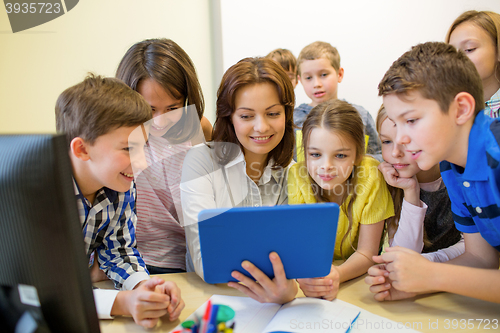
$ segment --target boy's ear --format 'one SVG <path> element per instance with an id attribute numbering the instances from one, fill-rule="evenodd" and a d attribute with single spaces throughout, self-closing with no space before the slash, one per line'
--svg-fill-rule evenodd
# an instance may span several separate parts
<path id="1" fill-rule="evenodd" d="M 87 142 L 80 137 L 76 137 L 71 141 L 70 146 L 71 154 L 76 157 L 84 161 L 86 161 L 90 159 L 87 148 L 88 145 Z"/>
<path id="2" fill-rule="evenodd" d="M 344 70 L 341 66 L 338 71 L 338 83 L 341 83 L 343 79 L 344 75 Z"/>
<path id="3" fill-rule="evenodd" d="M 466 123 L 471 119 L 474 119 L 475 115 L 475 101 L 472 95 L 466 92 L 460 92 L 455 96 L 454 101 L 456 104 L 457 109 L 456 114 L 456 121 L 458 125 L 462 125 Z"/>
<path id="4" fill-rule="evenodd" d="M 297 82 L 300 82 L 302 84 L 300 75 L 297 75 Z"/>

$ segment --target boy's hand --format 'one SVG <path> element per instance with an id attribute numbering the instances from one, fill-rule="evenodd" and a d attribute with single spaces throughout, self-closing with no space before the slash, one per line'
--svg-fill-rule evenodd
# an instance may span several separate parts
<path id="1" fill-rule="evenodd" d="M 413 293 L 406 293 L 402 291 L 397 290 L 392 286 L 392 282 L 389 278 L 389 273 L 386 269 L 384 264 L 379 265 L 374 265 L 368 269 L 368 275 L 365 279 L 366 284 L 370 285 L 369 292 L 375 293 L 374 297 L 376 301 L 393 300 L 397 300 L 409 298 L 413 297 L 417 294 Z"/>
<path id="2" fill-rule="evenodd" d="M 91 282 L 93 283 L 101 281 L 109 280 L 105 272 L 101 270 L 99 266 L 97 250 L 95 251 L 94 252 L 94 261 L 90 269 Z"/>
<path id="3" fill-rule="evenodd" d="M 111 315 L 131 315 L 136 323 L 147 328 L 151 328 L 157 325 L 159 318 L 168 313 L 167 309 L 170 304 L 170 296 L 163 293 L 155 292 L 156 287 L 166 282 L 164 280 L 154 277 L 142 282 L 133 290 L 119 292 L 116 298 L 111 311 Z"/>
<path id="4" fill-rule="evenodd" d="M 237 289 L 252 298 L 262 303 L 275 303 L 282 304 L 290 301 L 294 299 L 297 293 L 298 289 L 297 285 L 294 280 L 288 280 L 286 277 L 283 265 L 277 253 L 272 252 L 269 257 L 273 267 L 275 278 L 271 280 L 259 269 L 251 263 L 247 261 L 242 262 L 242 267 L 252 275 L 256 281 L 254 281 L 246 276 L 237 271 L 232 272 L 233 277 L 243 283 L 229 282 L 228 286 Z"/>
<path id="5" fill-rule="evenodd" d="M 332 265 L 330 274 L 322 278 L 296 279 L 305 296 L 310 297 L 322 298 L 330 301 L 336 298 L 339 288 L 339 281 L 340 277 L 338 271 L 334 265 Z"/>
<path id="6" fill-rule="evenodd" d="M 383 162 L 379 164 L 378 168 L 381 172 L 383 174 L 384 178 L 388 184 L 394 187 L 403 189 L 404 190 L 412 190 L 417 187 L 418 183 L 416 176 L 410 178 L 406 178 L 400 177 L 398 171 L 390 164 L 386 162 Z"/>
<path id="7" fill-rule="evenodd" d="M 429 292 L 433 289 L 429 285 L 430 281 L 432 281 L 433 263 L 426 259 L 418 253 L 409 249 L 397 246 L 393 247 L 387 248 L 385 253 L 379 256 L 373 256 L 373 260 L 378 263 L 385 263 L 383 275 L 391 281 L 391 285 L 396 289 L 408 293 L 414 293 Z"/>
<path id="8" fill-rule="evenodd" d="M 175 282 L 167 281 L 164 283 L 156 286 L 156 292 L 170 296 L 170 303 L 167 309 L 169 316 L 169 321 L 173 321 L 177 320 L 181 312 L 185 308 L 185 304 L 181 297 L 181 292 Z"/>

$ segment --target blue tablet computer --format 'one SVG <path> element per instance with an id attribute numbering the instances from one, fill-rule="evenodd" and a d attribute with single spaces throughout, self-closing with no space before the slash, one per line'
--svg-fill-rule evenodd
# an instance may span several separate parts
<path id="1" fill-rule="evenodd" d="M 215 209 L 205 210 L 199 213 L 199 235 L 204 274 L 204 280 L 208 283 L 225 283 L 236 280 L 231 277 L 231 272 L 236 270 L 248 276 L 250 275 L 240 266 L 244 260 L 249 260 L 271 278 L 274 277 L 272 265 L 269 259 L 269 254 L 274 251 L 278 253 L 283 263 L 288 279 L 321 277 L 329 274 L 333 258 L 339 210 L 338 205 L 333 203 L 316 204 L 287 205 L 267 207 L 240 207 L 228 209 Z"/>

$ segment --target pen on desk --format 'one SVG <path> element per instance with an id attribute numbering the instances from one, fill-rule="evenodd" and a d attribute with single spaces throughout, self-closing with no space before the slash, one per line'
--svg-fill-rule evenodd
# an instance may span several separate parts
<path id="1" fill-rule="evenodd" d="M 217 333 L 217 316 L 219 308 L 219 305 L 214 304 L 213 306 L 212 304 L 209 320 L 207 324 L 207 328 L 206 332 L 209 333 Z"/>
<path id="2" fill-rule="evenodd" d="M 205 312 L 205 313 L 201 321 L 199 329 L 199 333 L 207 333 L 208 325 L 208 323 L 210 319 L 210 315 L 212 306 L 211 304 L 211 300 L 209 299 L 207 302 L 207 306 Z"/>

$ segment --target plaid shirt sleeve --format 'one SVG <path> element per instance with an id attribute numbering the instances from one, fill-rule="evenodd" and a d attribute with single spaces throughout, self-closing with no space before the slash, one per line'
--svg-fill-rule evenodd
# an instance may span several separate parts
<path id="1" fill-rule="evenodd" d="M 109 224 L 106 233 L 98 250 L 100 267 L 115 284 L 115 287 L 124 290 L 130 290 L 134 288 L 136 284 L 143 280 L 149 279 L 149 275 L 144 262 L 136 247 L 136 236 L 135 229 L 137 221 L 135 204 L 136 190 L 134 185 L 130 190 L 124 193 L 118 193 L 118 197 L 112 204 L 107 207 L 108 210 L 115 210 L 114 214 L 107 214 L 110 218 L 103 224 Z"/>

